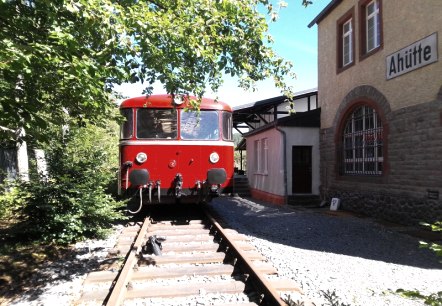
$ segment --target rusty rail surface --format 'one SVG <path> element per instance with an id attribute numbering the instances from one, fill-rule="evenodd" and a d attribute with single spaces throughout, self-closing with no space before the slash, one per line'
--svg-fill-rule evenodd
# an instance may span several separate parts
<path id="1" fill-rule="evenodd" d="M 123 267 L 114 283 L 113 287 L 107 300 L 106 305 L 113 306 L 117 306 L 121 305 L 124 300 L 127 290 L 128 284 L 134 271 L 134 268 L 138 261 L 137 255 L 140 254 L 142 246 L 145 241 L 145 235 L 150 224 L 150 220 L 146 218 L 144 221 L 135 241 L 131 247 L 130 251 L 127 256 L 126 261 Z"/>

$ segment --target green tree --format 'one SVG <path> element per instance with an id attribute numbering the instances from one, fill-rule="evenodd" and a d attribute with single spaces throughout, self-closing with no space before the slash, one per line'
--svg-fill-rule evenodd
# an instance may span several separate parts
<path id="1" fill-rule="evenodd" d="M 153 82 L 160 80 L 169 93 L 179 95 L 191 93 L 201 97 L 208 86 L 216 92 L 222 81 L 223 73 L 240 77 L 240 87 L 249 88 L 258 80 L 273 78 L 276 86 L 287 93 L 290 89 L 285 85 L 284 77 L 291 77 L 291 64 L 276 55 L 270 46 L 271 38 L 267 32 L 267 22 L 276 19 L 278 9 L 286 5 L 283 0 L 274 5 L 268 0 L 150 0 L 143 1 L 126 0 L 0 0 L 0 139 L 18 140 L 17 131 L 24 127 L 28 138 L 43 139 L 50 124 L 61 125 L 85 121 L 98 122 L 110 116 L 113 103 L 112 94 L 113 85 L 125 82 L 144 82 L 147 94 L 151 92 Z M 268 16 L 261 15 L 257 9 L 261 4 L 268 7 Z M 302 0 L 306 6 L 310 1 Z"/>

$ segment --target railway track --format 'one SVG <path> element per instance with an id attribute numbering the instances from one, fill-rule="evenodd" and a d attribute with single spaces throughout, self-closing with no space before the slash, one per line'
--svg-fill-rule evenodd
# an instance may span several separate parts
<path id="1" fill-rule="evenodd" d="M 299 297 L 301 293 L 296 283 L 289 280 L 281 280 L 277 278 L 277 272 L 255 248 L 247 242 L 247 237 L 232 230 L 225 229 L 206 210 L 200 215 L 148 217 L 141 223 L 125 228 L 120 237 L 116 249 L 120 254 L 128 254 L 118 270 L 98 271 L 90 273 L 84 283 L 83 294 L 77 305 L 241 305 L 245 306 L 256 305 L 288 305 L 281 297 L 281 293 L 293 295 Z M 156 237 L 158 240 L 164 240 L 159 249 L 159 244 L 149 242 Z M 308 305 L 308 302 L 300 302 L 292 305 Z"/>

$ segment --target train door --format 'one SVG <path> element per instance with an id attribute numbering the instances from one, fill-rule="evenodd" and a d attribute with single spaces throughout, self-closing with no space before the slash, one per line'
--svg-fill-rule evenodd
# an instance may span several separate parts
<path id="1" fill-rule="evenodd" d="M 292 146 L 292 193 L 312 193 L 312 146 Z"/>

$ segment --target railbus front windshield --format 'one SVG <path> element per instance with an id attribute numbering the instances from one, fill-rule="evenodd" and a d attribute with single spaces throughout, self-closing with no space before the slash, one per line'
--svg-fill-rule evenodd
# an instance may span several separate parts
<path id="1" fill-rule="evenodd" d="M 223 140 L 232 141 L 232 115 L 230 112 L 210 110 L 201 110 L 200 113 L 183 109 L 179 110 L 175 109 L 162 109 L 140 108 L 138 109 L 123 109 L 121 112 L 126 119 L 121 128 L 121 139 L 128 139 L 132 138 L 134 133 L 133 128 L 133 114 L 136 118 L 136 127 L 135 134 L 137 139 L 177 139 L 179 134 L 182 140 L 220 140 L 221 135 Z M 178 125 L 178 111 L 180 116 Z"/>
<path id="2" fill-rule="evenodd" d="M 177 139 L 177 113 L 176 109 L 151 109 L 148 108 L 144 109 L 137 109 L 137 138 L 142 139 Z"/>
<path id="3" fill-rule="evenodd" d="M 202 111 L 199 113 L 192 111 L 185 110 L 181 110 L 180 130 L 181 138 L 184 140 L 219 140 L 219 120 L 217 111 Z"/>

